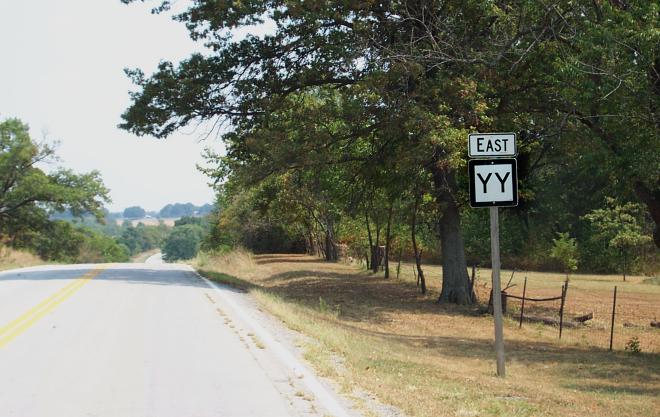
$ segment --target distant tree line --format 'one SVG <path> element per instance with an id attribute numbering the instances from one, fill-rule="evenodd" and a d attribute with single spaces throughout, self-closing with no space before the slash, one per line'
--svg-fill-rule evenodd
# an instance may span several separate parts
<path id="1" fill-rule="evenodd" d="M 204 216 L 209 214 L 213 210 L 213 206 L 211 204 L 207 204 L 200 206 L 196 206 L 191 203 L 177 203 L 173 204 L 168 204 L 161 209 L 159 213 L 159 218 L 178 218 L 186 216 Z"/>
<path id="2" fill-rule="evenodd" d="M 172 204 L 168 204 L 159 211 L 158 212 L 148 211 L 139 206 L 133 206 L 125 208 L 121 213 L 107 213 L 107 217 L 130 219 L 141 219 L 148 215 L 153 217 L 162 218 L 178 218 L 186 216 L 197 216 L 202 217 L 210 214 L 213 210 L 213 205 L 209 204 L 198 206 L 191 203 L 176 203 Z M 67 212 L 56 214 L 56 217 L 65 219 L 75 217 Z"/>

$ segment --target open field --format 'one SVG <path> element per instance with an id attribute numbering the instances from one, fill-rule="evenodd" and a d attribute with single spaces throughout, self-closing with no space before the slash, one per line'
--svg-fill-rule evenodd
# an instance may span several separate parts
<path id="1" fill-rule="evenodd" d="M 158 226 L 161 221 L 167 226 L 173 227 L 176 220 L 179 220 L 176 218 L 165 218 L 161 219 L 157 218 L 145 218 L 141 219 L 115 219 L 116 224 L 120 225 L 124 223 L 124 221 L 130 221 L 134 227 L 141 223 L 147 226 Z"/>
<path id="2" fill-rule="evenodd" d="M 594 319 L 577 328 L 564 328 L 562 339 L 582 345 L 607 348 L 609 344 L 610 330 L 613 301 L 613 288 L 617 286 L 617 301 L 615 321 L 614 349 L 624 350 L 626 342 L 633 336 L 639 337 L 643 351 L 660 353 L 660 329 L 650 328 L 650 321 L 660 319 L 660 284 L 657 277 L 628 276 L 624 283 L 621 275 L 570 274 L 565 309 L 565 322 L 569 322 L 572 317 L 593 313 Z M 561 295 L 561 288 L 566 279 L 566 274 L 547 272 L 521 271 L 501 270 L 502 289 L 510 284 L 507 294 L 522 296 L 525 276 L 527 279 L 526 297 L 539 298 L 549 298 Z M 525 316 L 559 318 L 560 300 L 550 302 L 534 303 L 526 302 L 525 309 Z M 483 304 L 488 302 L 491 286 L 491 269 L 477 269 L 475 288 L 479 299 Z M 434 265 L 430 266 L 426 265 L 423 270 L 430 277 L 431 293 L 437 297 L 442 275 L 441 266 Z M 400 278 L 403 282 L 415 283 L 412 264 L 402 263 Z M 520 300 L 508 299 L 509 317 L 514 320 L 518 319 L 521 305 Z M 558 337 L 558 331 L 554 331 L 554 336 Z M 523 323 L 523 327 L 531 324 Z"/>
<path id="3" fill-rule="evenodd" d="M 25 251 L 20 251 L 2 246 L 0 246 L 0 271 L 37 265 L 45 264 L 46 262 L 37 256 Z"/>
<path id="4" fill-rule="evenodd" d="M 569 315 L 585 310 L 594 311 L 594 323 L 584 327 L 567 329 L 559 341 L 557 327 L 526 323 L 520 330 L 514 318 L 505 319 L 505 338 L 507 353 L 507 379 L 494 377 L 493 331 L 492 318 L 481 313 L 483 306 L 469 307 L 439 305 L 434 303 L 440 283 L 440 267 L 425 267 L 431 292 L 424 297 L 417 292 L 410 264 L 403 264 L 400 279 L 384 280 L 380 274 L 373 276 L 356 266 L 326 263 L 312 257 L 300 255 L 270 255 L 254 256 L 244 253 L 233 253 L 225 256 L 199 259 L 197 267 L 209 277 L 250 290 L 264 307 L 292 328 L 312 337 L 315 342 L 307 342 L 307 356 L 320 372 L 338 381 L 346 393 L 364 398 L 359 392 L 371 392 L 381 401 L 397 407 L 410 416 L 580 416 L 597 414 L 601 417 L 660 415 L 660 330 L 641 325 L 648 316 L 657 313 L 660 286 L 643 282 L 644 278 L 635 277 L 625 284 L 619 284 L 620 277 L 576 276 L 571 278 L 567 302 Z M 615 283 L 620 286 L 622 311 L 636 303 L 641 313 L 622 314 L 628 320 L 639 323 L 639 327 L 619 327 L 615 336 L 615 352 L 607 352 L 606 306 L 611 303 L 610 291 Z M 559 294 L 564 277 L 560 274 L 528 273 L 528 295 Z M 631 328 L 641 343 L 642 353 L 635 355 L 622 350 L 628 335 Z M 487 301 L 489 271 L 482 269 L 476 282 L 480 300 Z M 514 278 L 515 287 L 509 290 L 516 294 L 522 292 L 522 272 Z M 510 274 L 502 273 L 505 285 Z"/>

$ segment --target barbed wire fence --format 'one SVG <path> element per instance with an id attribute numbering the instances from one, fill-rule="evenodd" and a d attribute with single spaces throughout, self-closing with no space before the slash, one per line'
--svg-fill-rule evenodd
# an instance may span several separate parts
<path id="1" fill-rule="evenodd" d="M 511 278 L 507 285 L 503 285 L 503 306 L 506 306 L 507 314 L 522 327 L 527 323 L 539 323 L 557 327 L 557 339 L 566 339 L 598 348 L 617 351 L 648 352 L 660 352 L 660 293 L 656 292 L 643 293 L 627 285 L 600 281 L 588 282 L 586 289 L 583 282 L 578 283 L 569 279 L 563 283 L 556 282 L 556 287 L 536 278 L 532 279 L 521 272 L 524 277 L 521 282 L 511 285 Z"/>

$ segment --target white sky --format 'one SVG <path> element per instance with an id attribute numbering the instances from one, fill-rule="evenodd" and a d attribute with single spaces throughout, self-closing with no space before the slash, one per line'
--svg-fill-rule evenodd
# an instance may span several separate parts
<path id="1" fill-rule="evenodd" d="M 134 88 L 123 72 L 123 68 L 141 68 L 149 75 L 163 59 L 177 62 L 200 48 L 191 41 L 184 26 L 164 15 L 152 15 L 148 10 L 157 3 L 123 5 L 119 0 L 0 0 L 0 119 L 15 117 L 30 125 L 32 137 L 60 141 L 57 153 L 61 160 L 59 164 L 80 173 L 95 169 L 101 172 L 105 184 L 111 191 L 112 202 L 108 208 L 112 211 L 120 211 L 129 206 L 139 205 L 148 210 L 158 210 L 168 203 L 191 202 L 198 205 L 213 202 L 213 194 L 208 184 L 208 179 L 196 170 L 195 164 L 203 162 L 201 151 L 206 147 L 222 149 L 216 138 L 199 142 L 201 132 L 179 133 L 163 141 L 148 137 L 139 138 L 117 128 L 122 113 L 129 104 L 128 92 Z"/>

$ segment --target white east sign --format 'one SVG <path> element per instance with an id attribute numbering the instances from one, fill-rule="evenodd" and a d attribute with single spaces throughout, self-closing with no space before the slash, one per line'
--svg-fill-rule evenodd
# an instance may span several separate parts
<path id="1" fill-rule="evenodd" d="M 516 137 L 515 133 L 475 133 L 469 135 L 468 148 L 470 158 L 505 157 L 515 157 L 517 154 L 516 143 Z"/>
<path id="2" fill-rule="evenodd" d="M 470 205 L 473 207 L 483 207 L 516 206 L 518 202 L 517 177 L 517 164 L 515 159 L 508 158 L 506 159 L 493 159 L 489 160 L 481 159 L 474 159 L 468 161 L 470 182 Z"/>

